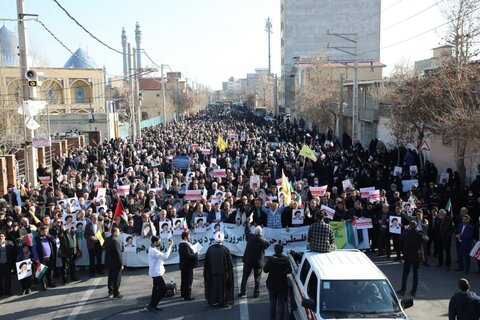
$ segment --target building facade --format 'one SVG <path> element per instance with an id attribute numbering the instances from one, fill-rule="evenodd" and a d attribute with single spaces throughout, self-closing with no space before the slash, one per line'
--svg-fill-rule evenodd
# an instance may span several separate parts
<path id="1" fill-rule="evenodd" d="M 357 59 L 363 61 L 380 61 L 380 34 L 381 0 L 281 0 L 281 61 L 282 79 L 279 91 L 279 99 L 280 109 L 284 109 L 288 113 L 292 112 L 294 107 L 290 95 L 292 83 L 290 72 L 295 62 L 294 57 L 305 57 L 320 54 L 326 56 L 328 60 L 341 61 L 351 61 Z M 331 48 L 335 46 L 355 46 L 355 44 L 328 34 L 331 33 L 352 34 L 346 37 L 357 40 L 357 49 L 347 49 L 352 53 L 357 52 L 356 56 Z"/>

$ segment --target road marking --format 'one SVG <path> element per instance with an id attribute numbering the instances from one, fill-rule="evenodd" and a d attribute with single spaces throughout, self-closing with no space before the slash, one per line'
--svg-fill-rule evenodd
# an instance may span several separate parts
<path id="1" fill-rule="evenodd" d="M 247 295 L 243 296 L 244 297 L 239 298 L 240 319 L 241 320 L 249 320 L 248 302 Z M 237 272 L 237 278 L 239 290 L 241 287 L 241 283 L 243 272 L 243 264 L 239 264 L 235 267 L 237 267 L 236 274 Z"/>
<path id="2" fill-rule="evenodd" d="M 67 319 L 68 320 L 74 320 L 78 314 L 79 314 L 82 309 L 84 304 L 85 304 L 86 300 L 88 300 L 101 280 L 101 278 L 96 278 L 93 282 L 89 289 L 85 292 L 83 296 L 80 300 L 75 308 Z"/>

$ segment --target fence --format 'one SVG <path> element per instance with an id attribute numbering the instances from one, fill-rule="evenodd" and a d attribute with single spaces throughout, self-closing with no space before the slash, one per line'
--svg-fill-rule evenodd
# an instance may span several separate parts
<path id="1" fill-rule="evenodd" d="M 163 119 L 162 115 L 157 117 L 141 121 L 141 129 L 143 129 L 159 125 L 163 123 Z M 124 123 L 119 125 L 119 134 L 120 138 L 125 139 L 129 137 L 130 133 L 130 127 L 128 123 Z"/>

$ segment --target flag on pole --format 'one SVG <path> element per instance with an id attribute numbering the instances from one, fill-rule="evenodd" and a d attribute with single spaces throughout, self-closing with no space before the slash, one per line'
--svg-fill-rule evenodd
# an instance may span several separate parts
<path id="1" fill-rule="evenodd" d="M 445 207 L 445 210 L 448 212 L 446 213 L 450 213 L 452 212 L 452 208 L 451 199 L 449 198 L 447 203 Z"/>
<path id="2" fill-rule="evenodd" d="M 38 263 L 36 269 L 35 276 L 37 279 L 41 279 L 45 274 L 48 267 L 40 263 Z"/>
<path id="3" fill-rule="evenodd" d="M 289 181 L 287 177 L 285 175 L 283 169 L 282 170 L 282 182 L 281 186 L 282 192 L 284 195 L 284 203 L 285 205 L 289 205 L 291 201 L 291 194 Z"/>
<path id="4" fill-rule="evenodd" d="M 32 233 L 29 233 L 25 235 L 24 238 L 25 243 L 29 246 L 33 246 L 33 237 Z"/>
<path id="5" fill-rule="evenodd" d="M 97 234 L 96 232 L 95 236 L 99 241 L 101 246 L 103 246 L 103 245 L 105 241 L 102 235 L 101 229 L 98 229 Z"/>
<path id="6" fill-rule="evenodd" d="M 128 218 L 126 214 L 123 209 L 122 203 L 120 197 L 117 202 L 117 205 L 114 213 L 113 220 L 115 220 L 118 215 L 121 218 L 122 224 L 126 225 L 124 226 L 128 225 Z"/>
<path id="7" fill-rule="evenodd" d="M 302 147 L 302 148 L 299 153 L 299 155 L 304 157 L 307 158 L 308 158 L 314 162 L 318 161 L 317 160 L 317 158 L 313 151 L 305 144 Z"/>
<path id="8" fill-rule="evenodd" d="M 219 135 L 218 134 L 217 145 L 217 146 L 220 152 L 225 152 L 228 146 L 227 145 L 223 138 Z"/>

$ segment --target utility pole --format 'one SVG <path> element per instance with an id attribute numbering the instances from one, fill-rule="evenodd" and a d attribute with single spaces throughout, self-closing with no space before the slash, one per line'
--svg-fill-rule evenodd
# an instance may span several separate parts
<path id="1" fill-rule="evenodd" d="M 270 17 L 268 17 L 265 24 L 265 29 L 267 33 L 268 41 L 268 73 L 270 76 L 271 72 L 271 39 L 272 29 L 272 25 Z"/>
<path id="2" fill-rule="evenodd" d="M 25 113 L 25 102 L 31 99 L 35 98 L 35 96 L 30 94 L 30 88 L 26 77 L 26 73 L 28 69 L 27 48 L 27 43 L 26 22 L 22 19 L 27 16 L 24 12 L 24 0 L 17 0 L 18 27 L 19 41 L 20 72 L 20 79 L 22 86 L 22 99 L 24 118 L 24 134 L 25 142 L 24 146 L 25 174 L 26 181 L 31 183 L 36 186 L 37 180 L 36 168 L 37 164 L 37 152 L 36 148 L 33 148 L 32 141 L 34 134 L 33 130 L 28 129 L 25 122 L 26 118 Z M 31 93 L 35 93 L 34 88 Z"/>
<path id="3" fill-rule="evenodd" d="M 129 78 L 130 100 L 130 131 L 131 129 L 130 135 L 132 139 L 132 142 L 135 142 L 136 138 L 136 132 L 135 109 L 135 98 L 133 73 L 134 69 L 132 63 L 132 52 L 130 43 L 128 43 L 128 66 Z M 135 57 L 133 57 L 133 62 L 135 61 Z"/>
<path id="4" fill-rule="evenodd" d="M 134 48 L 133 49 L 133 62 L 134 78 L 133 76 L 134 82 L 134 104 L 135 115 L 136 121 L 135 120 L 136 128 L 136 138 L 139 139 L 141 138 L 141 109 L 140 107 L 141 103 L 141 99 L 139 91 L 139 79 L 140 69 L 137 62 L 136 61 L 135 57 L 138 57 L 138 52 L 139 51 Z"/>
<path id="5" fill-rule="evenodd" d="M 343 90 L 344 80 L 344 76 L 342 72 L 340 80 L 340 84 L 339 107 L 339 114 L 338 131 L 338 135 L 339 139 L 343 146 L 343 120 L 343 114 L 344 94 Z"/>
<path id="6" fill-rule="evenodd" d="M 164 122 L 166 125 L 167 121 L 166 106 L 165 85 L 164 72 L 164 67 L 167 65 L 161 64 L 161 78 L 162 92 L 163 108 Z"/>
<path id="7" fill-rule="evenodd" d="M 274 74 L 274 102 L 275 114 L 278 115 L 279 115 L 280 111 L 279 112 L 278 99 L 278 79 L 277 74 Z"/>
<path id="8" fill-rule="evenodd" d="M 358 48 L 358 37 L 357 33 L 333 33 L 327 32 L 327 35 L 332 35 L 340 38 L 352 44 L 351 46 L 332 46 L 328 45 L 328 48 L 332 48 L 343 52 L 353 56 L 354 64 L 353 94 L 352 103 L 352 139 L 353 143 L 360 142 L 359 122 L 358 115 L 358 56 L 357 52 Z"/>

